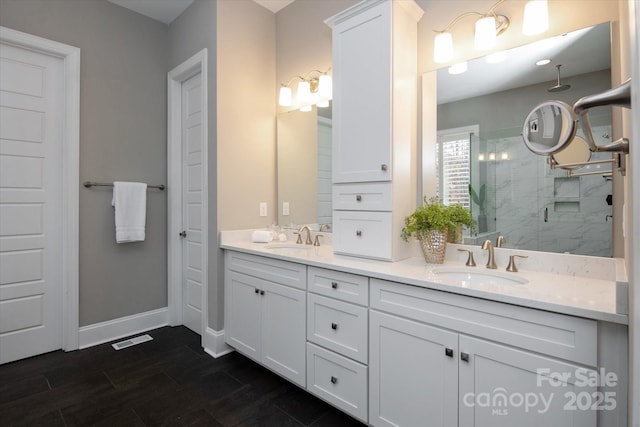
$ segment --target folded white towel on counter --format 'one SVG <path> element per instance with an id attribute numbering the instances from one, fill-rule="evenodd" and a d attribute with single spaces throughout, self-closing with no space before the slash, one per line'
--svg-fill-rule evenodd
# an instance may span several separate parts
<path id="1" fill-rule="evenodd" d="M 254 230 L 251 237 L 252 242 L 263 243 L 268 243 L 272 241 L 273 239 L 273 234 L 271 231 L 267 230 Z"/>
<path id="2" fill-rule="evenodd" d="M 122 243 L 140 241 L 145 241 L 146 201 L 146 197 L 147 183 L 125 182 L 116 181 L 114 184 L 112 205 L 115 209 L 115 219 L 116 239 L 117 243 Z"/>

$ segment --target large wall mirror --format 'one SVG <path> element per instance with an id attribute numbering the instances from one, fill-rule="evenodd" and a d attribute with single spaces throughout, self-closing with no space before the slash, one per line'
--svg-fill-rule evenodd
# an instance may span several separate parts
<path id="1" fill-rule="evenodd" d="M 296 228 L 305 223 L 316 230 L 331 231 L 332 211 L 331 164 L 331 107 L 321 108 L 314 106 L 311 112 L 303 112 L 296 110 L 282 113 L 277 116 L 277 179 L 278 225 L 288 228 Z"/>
<path id="2" fill-rule="evenodd" d="M 452 75 L 446 67 L 423 76 L 423 193 L 427 196 L 437 195 L 446 202 L 460 202 L 471 208 L 477 226 L 465 240 L 472 245 L 502 235 L 506 238 L 505 247 L 552 252 L 566 252 L 583 255 L 612 256 L 612 195 L 611 166 L 605 164 L 593 165 L 572 171 L 576 174 L 588 172 L 582 176 L 567 176 L 567 172 L 559 169 L 551 170 L 545 158 L 528 151 L 521 135 L 524 121 L 531 110 L 546 100 L 560 100 L 572 105 L 581 97 L 611 89 L 611 39 L 609 22 L 506 51 L 504 58 L 479 58 L 467 63 L 467 72 Z M 595 110 L 591 120 L 599 145 L 611 142 L 611 107 L 602 107 Z M 611 158 L 611 154 L 598 153 L 591 160 Z M 552 60 L 547 65 L 535 65 L 539 60 Z"/>

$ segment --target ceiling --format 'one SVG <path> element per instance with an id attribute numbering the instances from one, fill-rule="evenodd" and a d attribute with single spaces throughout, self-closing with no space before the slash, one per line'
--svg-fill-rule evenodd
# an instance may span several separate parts
<path id="1" fill-rule="evenodd" d="M 468 62 L 468 71 L 458 75 L 450 75 L 446 67 L 437 71 L 437 75 L 439 104 L 488 94 L 520 87 L 553 81 L 554 86 L 557 80 L 556 65 L 561 64 L 561 82 L 568 77 L 610 68 L 610 57 L 611 59 L 609 25 L 605 23 L 536 42 L 507 51 L 508 58 L 503 62 L 496 64 L 489 64 L 482 58 Z M 536 67 L 535 62 L 542 59 L 550 59 L 552 63 Z"/>
<path id="2" fill-rule="evenodd" d="M 509 56 L 506 62 L 498 64 L 487 64 L 484 60 L 479 59 L 469 62 L 469 70 L 464 74 L 452 76 L 444 69 L 438 71 L 439 103 L 443 103 L 534 84 L 556 80 L 556 64 L 562 64 L 561 78 L 609 68 L 610 60 L 610 38 L 608 25 L 600 25 L 592 30 L 586 29 L 555 37 L 508 51 Z M 166 24 L 170 23 L 192 4 L 194 0 L 107 0 L 110 2 L 134 11 Z M 275 13 L 296 0 L 252 0 L 256 3 Z M 532 64 L 543 58 L 550 58 L 552 63 L 538 68 Z M 440 98 L 440 93 L 447 93 L 447 98 Z"/>
<path id="3" fill-rule="evenodd" d="M 108 0 L 109 2 L 134 11 L 158 21 L 169 24 L 174 20 L 192 4 L 194 0 Z M 296 0 L 252 0 L 274 13 L 275 13 Z"/>

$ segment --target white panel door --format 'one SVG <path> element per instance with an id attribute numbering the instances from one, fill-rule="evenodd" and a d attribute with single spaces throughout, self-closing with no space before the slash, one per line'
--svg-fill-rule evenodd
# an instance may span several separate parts
<path id="1" fill-rule="evenodd" d="M 61 59 L 0 43 L 0 364 L 59 349 L 62 345 L 62 171 L 61 164 L 63 93 L 63 64 Z"/>
<path id="2" fill-rule="evenodd" d="M 203 165 L 202 146 L 202 115 L 201 72 L 182 83 L 182 202 L 183 236 L 182 299 L 183 324 L 198 334 L 202 335 L 202 298 L 203 276 L 203 261 L 202 229 L 203 191 L 202 169 Z"/>

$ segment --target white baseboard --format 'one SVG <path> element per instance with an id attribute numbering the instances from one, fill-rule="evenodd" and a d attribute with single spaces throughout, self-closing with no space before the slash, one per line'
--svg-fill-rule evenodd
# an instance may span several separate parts
<path id="1" fill-rule="evenodd" d="M 147 331 L 160 327 L 168 325 L 169 315 L 169 311 L 167 307 L 107 321 L 86 326 L 79 328 L 79 348 L 82 349 Z"/>
<path id="2" fill-rule="evenodd" d="M 224 330 L 220 331 L 216 331 L 212 329 L 207 327 L 207 328 L 203 337 L 203 345 L 204 351 L 210 355 L 215 358 L 219 357 L 234 351 L 233 348 L 229 347 L 225 342 L 224 337 Z"/>

